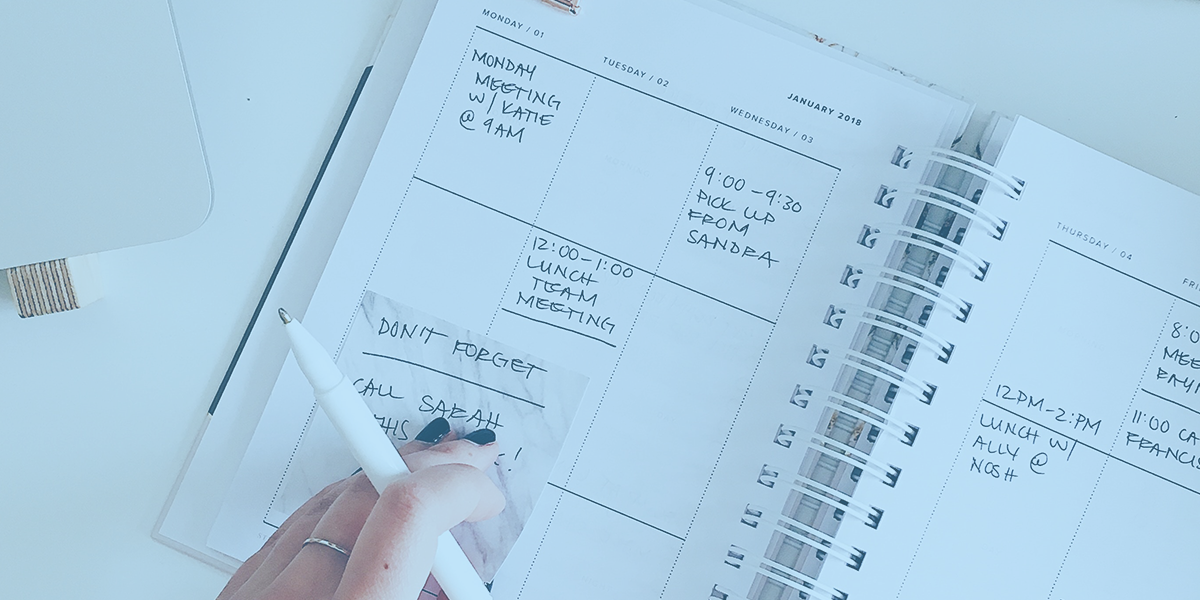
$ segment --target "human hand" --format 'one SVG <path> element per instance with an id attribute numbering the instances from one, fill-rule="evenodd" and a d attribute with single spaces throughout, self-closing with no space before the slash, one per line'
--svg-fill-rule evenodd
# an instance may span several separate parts
<path id="1" fill-rule="evenodd" d="M 479 521 L 496 515 L 504 508 L 504 498 L 484 472 L 499 456 L 494 433 L 483 429 L 456 440 L 446 420 L 438 417 L 399 451 L 413 474 L 378 494 L 364 474 L 358 473 L 325 488 L 293 513 L 260 549 L 238 569 L 216 600 L 325 600 L 416 600 L 423 589 L 437 593 L 440 600 L 445 598 L 429 575 L 439 534 L 463 521 Z M 348 553 L 317 543 L 304 543 L 309 538 L 325 539 Z"/>

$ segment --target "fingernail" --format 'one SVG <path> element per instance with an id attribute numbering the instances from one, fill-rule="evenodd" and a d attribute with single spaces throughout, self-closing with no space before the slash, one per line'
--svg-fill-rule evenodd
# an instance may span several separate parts
<path id="1" fill-rule="evenodd" d="M 481 446 L 488 445 L 496 441 L 496 435 L 494 431 L 486 428 L 477 430 L 466 435 L 462 438 Z"/>
<path id="2" fill-rule="evenodd" d="M 450 432 L 450 424 L 444 417 L 438 417 L 425 426 L 416 436 L 414 440 L 426 443 L 435 444 L 445 437 Z"/>

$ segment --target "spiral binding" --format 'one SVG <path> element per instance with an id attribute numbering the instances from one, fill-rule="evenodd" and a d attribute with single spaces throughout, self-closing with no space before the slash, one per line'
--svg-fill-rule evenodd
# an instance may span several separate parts
<path id="1" fill-rule="evenodd" d="M 934 352 L 939 361 L 948 363 L 955 345 L 928 331 L 928 329 L 915 323 L 902 321 L 895 316 L 866 306 L 848 305 L 843 308 L 830 304 L 823 322 L 837 330 L 846 319 L 890 331 L 912 340 Z"/>
<path id="2" fill-rule="evenodd" d="M 857 459 L 849 463 L 860 469 L 871 473 L 887 486 L 895 487 L 899 480 L 901 469 L 897 467 L 872 459 L 869 454 L 854 447 L 840 442 L 826 435 L 815 434 L 803 444 L 811 450 L 839 460 L 850 458 Z"/>
<path id="3" fill-rule="evenodd" d="M 741 520 L 743 524 L 756 529 L 762 525 L 764 531 L 773 531 L 792 538 L 798 543 L 810 545 L 820 553 L 830 555 L 846 562 L 848 566 L 857 570 L 861 565 L 865 557 L 865 551 L 840 543 L 831 535 L 795 519 L 781 515 L 773 514 L 766 508 L 754 505 L 747 505 Z M 765 519 L 773 519 L 774 523 L 765 523 Z M 809 536 L 799 536 L 804 532 Z"/>
<path id="4" fill-rule="evenodd" d="M 859 240 L 860 245 L 870 248 L 874 248 L 876 243 L 881 240 L 887 239 L 904 242 L 912 246 L 922 247 L 936 253 L 943 253 L 947 250 L 953 251 L 954 258 L 960 258 L 978 272 L 973 275 L 980 281 L 984 280 L 990 267 L 990 263 L 985 261 L 955 242 L 945 240 L 935 241 L 930 233 L 911 227 L 900 225 L 884 225 L 890 230 L 894 229 L 897 233 L 886 233 L 882 230 L 865 224 Z"/>
<path id="5" fill-rule="evenodd" d="M 897 398 L 914 398 L 927 405 L 933 401 L 938 386 L 914 378 L 907 369 L 917 350 L 928 351 L 940 362 L 949 363 L 955 345 L 929 330 L 927 322 L 934 310 L 944 310 L 960 321 L 967 321 L 973 304 L 943 289 L 952 268 L 966 269 L 976 280 L 985 281 L 991 264 L 961 244 L 969 228 L 982 228 L 991 239 L 1002 240 L 1009 223 L 978 206 L 984 188 L 998 189 L 1006 196 L 1018 201 L 1026 182 L 1003 173 L 978 158 L 941 148 L 910 150 L 898 146 L 891 162 L 905 170 L 920 161 L 929 166 L 933 185 L 882 186 L 873 203 L 888 210 L 907 199 L 909 222 L 863 227 L 856 242 L 867 248 L 889 247 L 889 256 L 882 264 L 847 265 L 839 282 L 855 290 L 871 286 L 871 300 L 865 305 L 829 305 L 823 322 L 831 328 L 852 330 L 850 348 L 813 343 L 805 364 L 824 370 L 832 368 L 836 375 L 832 389 L 797 384 L 788 402 L 796 410 L 820 410 L 819 429 L 804 434 L 798 426 L 779 425 L 773 441 L 791 456 L 803 457 L 797 468 L 764 463 L 755 479 L 769 499 L 785 495 L 783 508 L 770 509 L 761 502 L 747 504 L 740 518 L 739 540 L 729 546 L 725 560 L 728 578 L 712 587 L 709 600 L 848 600 L 848 594 L 818 581 L 829 557 L 858 571 L 867 553 L 835 539 L 846 515 L 874 530 L 879 527 L 884 510 L 852 497 L 864 473 L 890 487 L 898 485 L 902 469 L 871 455 L 882 434 L 910 447 L 916 443 L 919 427 L 889 414 Z"/>
<path id="6" fill-rule="evenodd" d="M 798 494 L 830 507 L 834 510 L 836 519 L 840 521 L 845 514 L 852 514 L 870 528 L 877 528 L 883 517 L 883 510 L 854 499 L 850 496 L 836 489 L 816 481 L 796 475 L 788 475 L 785 469 L 764 465 L 760 471 L 759 482 L 763 482 L 764 478 L 769 478 L 769 487 L 781 485 L 780 490 L 785 487 Z M 746 522 L 743 516 L 743 524 L 752 525 Z"/>
<path id="7" fill-rule="evenodd" d="M 1002 239 L 1007 229 L 1008 222 L 975 205 L 979 198 L 973 201 L 942 189 L 924 185 L 915 185 L 912 192 L 905 192 L 882 185 L 874 203 L 889 209 L 896 200 L 904 199 L 935 204 L 947 210 L 954 212 L 967 219 L 974 225 L 984 223 L 992 229 L 989 233 L 994 239 Z"/>
<path id="8" fill-rule="evenodd" d="M 906 391 L 926 404 L 930 404 L 934 397 L 937 387 L 925 381 L 919 384 L 907 380 L 904 374 L 884 362 L 863 353 L 843 348 L 822 348 L 814 345 L 806 362 L 819 368 L 823 368 L 828 360 L 839 363 L 846 367 L 867 373 L 877 378 L 882 379 Z"/>
<path id="9" fill-rule="evenodd" d="M 869 265 L 859 268 L 847 264 L 841 283 L 855 289 L 862 281 L 870 281 L 891 286 L 925 298 L 956 315 L 957 319 L 964 322 L 968 320 L 972 305 L 956 296 L 943 291 L 930 282 L 899 270 L 877 265 Z"/>
<path id="10" fill-rule="evenodd" d="M 999 187 L 1001 191 L 1014 200 L 1018 200 L 1025 184 L 1021 180 L 998 172 L 990 165 L 968 155 L 942 148 L 926 148 L 910 150 L 899 147 L 899 158 L 893 163 L 907 169 L 914 158 L 919 157 L 923 158 L 928 162 L 939 163 L 965 171 Z"/>
<path id="11" fill-rule="evenodd" d="M 829 390 L 819 390 L 815 388 L 805 388 L 798 385 L 790 402 L 805 409 L 810 402 L 817 402 L 835 410 L 853 407 L 859 412 L 854 416 L 894 436 L 903 443 L 910 446 L 914 444 L 920 427 L 907 423 L 902 426 L 888 418 L 887 413 L 857 399 Z"/>

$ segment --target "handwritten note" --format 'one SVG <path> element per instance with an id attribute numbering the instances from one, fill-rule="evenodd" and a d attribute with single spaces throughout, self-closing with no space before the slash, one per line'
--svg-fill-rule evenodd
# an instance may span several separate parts
<path id="1" fill-rule="evenodd" d="M 413 439 L 425 424 L 440 416 L 447 419 L 458 436 L 483 428 L 494 430 L 502 452 L 489 475 L 508 499 L 506 508 L 497 518 L 477 523 L 464 523 L 451 531 L 485 581 L 491 579 L 521 532 L 546 483 L 587 384 L 586 378 L 447 322 L 423 313 L 367 290 L 337 361 L 375 415 L 378 423 L 397 447 Z M 349 475 L 357 466 L 329 421 L 317 410 L 298 448 L 266 520 L 279 523 L 325 485 Z"/>

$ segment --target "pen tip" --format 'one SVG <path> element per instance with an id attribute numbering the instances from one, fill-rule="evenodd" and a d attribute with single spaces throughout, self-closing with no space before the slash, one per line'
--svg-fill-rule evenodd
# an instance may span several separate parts
<path id="1" fill-rule="evenodd" d="M 288 312 L 282 308 L 279 308 L 278 312 L 279 316 L 284 324 L 289 324 L 292 320 L 292 318 Z"/>

